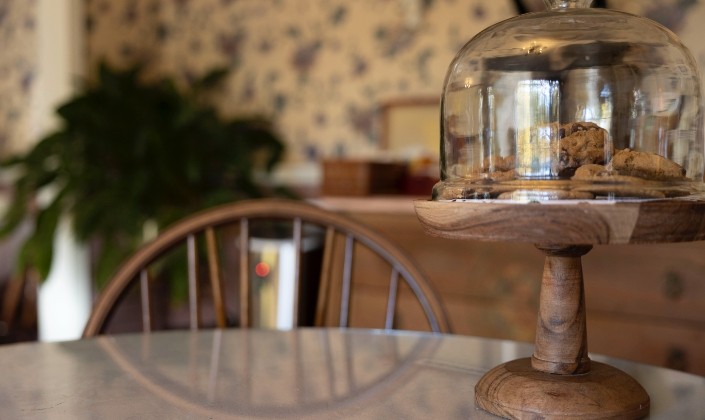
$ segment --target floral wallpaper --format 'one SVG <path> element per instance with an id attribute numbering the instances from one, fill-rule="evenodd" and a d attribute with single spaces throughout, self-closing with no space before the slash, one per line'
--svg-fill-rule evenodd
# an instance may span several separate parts
<path id="1" fill-rule="evenodd" d="M 102 59 L 119 66 L 147 60 L 150 71 L 175 75 L 184 83 L 216 66 L 228 65 L 233 71 L 217 102 L 224 113 L 255 113 L 271 116 L 289 145 L 289 160 L 307 162 L 333 156 L 368 156 L 379 152 L 380 106 L 389 101 L 407 98 L 434 98 L 439 96 L 448 64 L 461 46 L 482 29 L 516 14 L 515 0 L 138 0 L 85 0 L 88 61 L 92 67 Z M 0 36 L 3 41 L 3 53 L 0 58 L 0 147 L 3 152 L 29 141 L 29 96 L 35 72 L 35 27 L 33 15 L 37 0 L 0 0 Z M 704 36 L 701 22 L 705 20 L 705 4 L 696 0 L 607 0 L 609 6 L 653 18 L 676 30 L 701 64 L 705 62 L 705 45 L 698 41 Z"/>
<path id="2" fill-rule="evenodd" d="M 0 0 L 0 43 L 2 50 L 0 57 L 0 150 L 5 154 L 20 149 L 23 142 L 29 136 L 30 128 L 30 94 L 34 79 L 36 63 L 35 0 Z"/>
<path id="3" fill-rule="evenodd" d="M 90 0 L 88 4 L 89 60 L 93 62 L 104 59 L 117 64 L 145 58 L 151 59 L 155 71 L 172 73 L 186 81 L 214 66 L 227 65 L 234 71 L 219 104 L 226 113 L 261 113 L 274 117 L 282 134 L 289 144 L 290 159 L 308 161 L 330 156 L 363 156 L 377 152 L 380 103 L 406 97 L 437 97 L 440 93 L 447 66 L 458 49 L 471 37 L 485 27 L 516 14 L 511 0 L 299 0 L 170 0 L 166 1 Z"/>

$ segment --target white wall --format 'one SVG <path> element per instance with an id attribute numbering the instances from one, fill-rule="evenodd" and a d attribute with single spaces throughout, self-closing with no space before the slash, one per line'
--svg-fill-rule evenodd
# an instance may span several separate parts
<path id="1" fill-rule="evenodd" d="M 82 0 L 38 0 L 36 21 L 37 29 L 37 79 L 32 91 L 31 126 L 32 142 L 56 126 L 55 108 L 75 93 L 79 80 L 84 74 L 84 13 Z M 54 256 L 49 276 L 40 286 L 38 298 L 38 334 L 41 341 L 60 341 L 80 338 L 85 323 L 90 313 L 92 301 L 92 286 L 89 268 L 89 256 L 86 247 L 74 240 L 70 227 L 70 219 L 68 215 L 61 220 L 54 242 Z"/>

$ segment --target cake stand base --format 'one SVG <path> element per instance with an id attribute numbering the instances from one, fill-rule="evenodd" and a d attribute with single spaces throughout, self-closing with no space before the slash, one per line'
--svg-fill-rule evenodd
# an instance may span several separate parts
<path id="1" fill-rule="evenodd" d="M 632 419 L 648 416 L 650 405 L 649 395 L 633 378 L 616 368 L 589 360 L 588 353 L 585 296 L 581 258 L 597 244 L 657 243 L 705 240 L 705 194 L 659 200 L 572 200 L 547 203 L 517 203 L 510 200 L 444 201 L 415 200 L 416 212 L 426 231 L 435 236 L 458 239 L 530 242 L 546 255 L 541 283 L 534 351 L 531 358 L 515 360 L 496 367 L 484 375 L 475 387 L 477 406 L 501 417 L 539 419 L 562 418 L 585 419 Z"/>
<path id="2" fill-rule="evenodd" d="M 476 405 L 491 413 L 505 418 L 524 419 L 578 418 L 583 419 L 639 419 L 648 415 L 650 404 L 649 396 L 641 385 L 625 372 L 605 364 L 591 361 L 589 372 L 577 375 L 559 375 L 542 372 L 532 368 L 530 357 L 507 362 L 494 368 L 482 377 L 475 388 Z"/>

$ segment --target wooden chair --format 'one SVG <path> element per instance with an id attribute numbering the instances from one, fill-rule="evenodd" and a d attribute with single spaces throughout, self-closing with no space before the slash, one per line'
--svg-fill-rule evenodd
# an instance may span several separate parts
<path id="1" fill-rule="evenodd" d="M 139 289 L 141 312 L 141 328 L 145 333 L 155 329 L 152 284 L 155 270 L 175 248 L 185 246 L 187 266 L 189 328 L 194 329 L 203 328 L 202 314 L 204 295 L 201 289 L 210 289 L 208 300 L 213 309 L 214 327 L 223 328 L 230 326 L 252 327 L 251 291 L 253 266 L 249 249 L 254 232 L 266 227 L 279 229 L 284 222 L 294 248 L 294 291 L 300 288 L 304 251 L 303 246 L 309 231 L 319 232 L 320 254 L 313 302 L 308 305 L 315 307 L 314 326 L 323 326 L 425 329 L 435 332 L 450 332 L 449 323 L 439 299 L 422 272 L 400 249 L 375 231 L 347 217 L 301 201 L 277 199 L 262 199 L 243 201 L 212 208 L 185 218 L 166 229 L 125 261 L 98 297 L 84 331 L 84 338 L 108 332 L 109 319 L 131 288 Z M 376 325 L 371 325 L 369 319 L 354 326 L 352 307 L 362 320 L 376 311 L 383 319 Z M 372 274 L 381 274 L 380 265 L 387 265 L 384 288 L 370 283 Z M 298 293 L 294 299 L 294 325 L 301 325 L 299 301 L 308 297 Z M 228 297 L 235 294 L 235 301 L 226 306 L 226 285 L 231 285 Z M 371 307 L 381 302 L 379 295 L 385 295 L 382 312 Z M 223 268 L 227 259 L 232 263 L 229 276 Z M 357 284 L 362 289 L 360 293 L 361 303 L 356 304 Z M 405 319 L 401 328 L 398 314 L 403 312 Z"/>

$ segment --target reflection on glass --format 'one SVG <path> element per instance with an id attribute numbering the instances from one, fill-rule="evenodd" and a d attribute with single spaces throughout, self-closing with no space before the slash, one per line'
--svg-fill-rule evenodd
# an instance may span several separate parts
<path id="1" fill-rule="evenodd" d="M 262 417 L 291 417 L 324 413 L 331 409 L 337 413 L 378 402 L 414 377 L 414 364 L 432 355 L 439 345 L 438 340 L 430 340 L 425 336 L 399 338 L 394 335 L 372 335 L 338 332 L 328 333 L 323 330 L 295 330 L 284 332 L 273 330 L 244 330 L 239 334 L 225 334 L 220 330 L 209 332 L 190 332 L 188 338 L 188 350 L 184 349 L 183 336 L 165 334 L 121 337 L 117 340 L 102 340 L 100 344 L 122 369 L 148 391 L 162 399 L 192 412 L 215 417 L 234 415 Z"/>
<path id="2" fill-rule="evenodd" d="M 557 123 L 560 119 L 560 95 L 559 82 L 552 80 L 527 80 L 519 82 L 516 95 L 516 110 L 515 114 L 517 130 L 516 134 L 517 144 L 516 172 L 519 177 L 537 179 L 554 177 L 558 175 L 559 150 L 555 145 L 559 138 L 559 128 Z"/>

